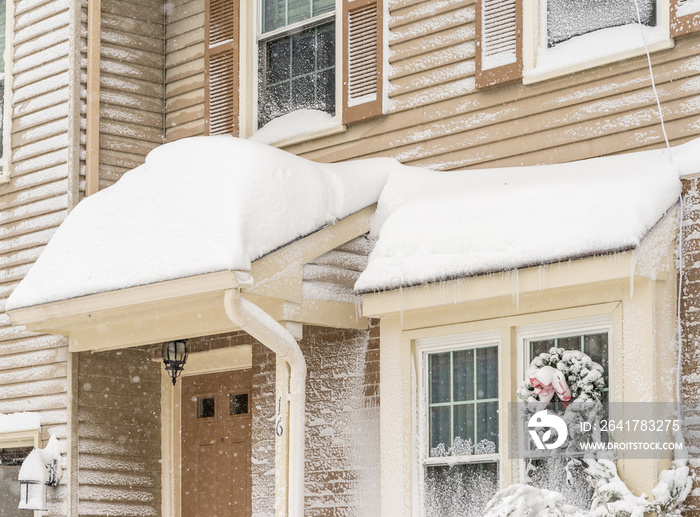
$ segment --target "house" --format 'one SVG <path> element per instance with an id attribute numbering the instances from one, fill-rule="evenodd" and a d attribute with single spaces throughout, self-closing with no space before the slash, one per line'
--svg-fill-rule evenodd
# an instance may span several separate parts
<path id="1" fill-rule="evenodd" d="M 607 1 L 601 15 L 595 2 L 574 12 L 563 0 L 357 0 L 296 2 L 204 0 L 17 0 L 3 3 L 6 19 L 0 241 L 4 314 L 0 334 L 0 503 L 19 496 L 18 462 L 55 435 L 62 454 L 63 478 L 47 490 L 48 515 L 231 515 L 431 515 L 480 508 L 496 489 L 523 481 L 524 461 L 510 456 L 508 414 L 531 361 L 553 344 L 585 353 L 604 366 L 608 401 L 682 403 L 691 470 L 699 470 L 694 405 L 698 400 L 697 308 L 699 192 L 694 141 L 699 136 L 700 2 L 696 0 Z M 670 458 L 631 459 L 622 454 L 616 465 L 621 478 L 635 494 L 651 493 Z M 186 339 L 190 355 L 176 384 L 162 365 L 161 351 Z M 456 226 L 474 236 L 483 261 L 463 262 L 469 251 L 449 230 Z M 433 454 L 432 448 L 456 449 L 457 439 L 472 438 L 470 454 Z M 687 516 L 698 512 L 697 487 L 684 503 Z M 436 177 L 425 169 L 486 171 Z M 590 241 L 572 237 L 572 223 L 580 220 Z M 222 159 L 219 144 L 240 149 Z M 556 234 L 561 250 L 541 244 Z M 465 217 L 449 225 L 452 208 Z M 550 204 L 558 219 L 545 219 Z"/>

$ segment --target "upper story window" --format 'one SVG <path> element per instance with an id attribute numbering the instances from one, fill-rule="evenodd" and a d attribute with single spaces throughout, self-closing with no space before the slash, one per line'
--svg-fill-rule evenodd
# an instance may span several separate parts
<path id="1" fill-rule="evenodd" d="M 422 465 L 423 506 L 425 515 L 447 515 L 457 500 L 460 507 L 482 508 L 499 487 L 499 445 L 500 429 L 499 406 L 499 348 L 494 339 L 474 339 L 458 340 L 451 344 L 428 345 L 422 347 L 423 380 L 419 389 L 424 409 L 420 458 Z M 471 490 L 475 485 L 480 487 L 479 491 Z"/>
<path id="2" fill-rule="evenodd" d="M 205 120 L 206 134 L 227 134 L 250 137 L 261 127 L 283 115 L 304 110 L 318 110 L 316 121 L 331 121 L 324 131 L 339 131 L 344 125 L 382 115 L 384 103 L 383 73 L 384 53 L 384 8 L 382 0 L 246 0 L 242 2 L 227 0 L 205 0 Z M 288 142 L 290 138 L 306 138 L 320 131 L 312 127 L 300 127 L 300 137 L 282 137 Z M 287 134 L 289 127 L 283 124 L 275 128 L 274 134 Z"/>
<path id="3" fill-rule="evenodd" d="M 546 0 L 546 29 L 547 47 L 552 47 L 571 38 L 603 29 L 625 25 L 639 23 L 634 0 Z M 648 26 L 656 26 L 656 0 L 636 0 L 638 5 L 642 24 Z"/>
<path id="4" fill-rule="evenodd" d="M 676 33 L 673 28 L 678 17 L 672 13 L 675 0 L 588 0 L 477 0 L 477 33 L 476 82 L 478 89 L 510 81 L 522 80 L 525 84 L 549 79 L 642 55 L 646 52 L 645 45 L 651 52 L 673 47 L 670 35 Z"/>
<path id="5" fill-rule="evenodd" d="M 333 0 L 262 0 L 261 33 L 258 38 L 258 128 L 271 120 L 290 112 L 301 109 L 315 109 L 335 115 L 335 72 L 336 38 L 335 5 Z"/>

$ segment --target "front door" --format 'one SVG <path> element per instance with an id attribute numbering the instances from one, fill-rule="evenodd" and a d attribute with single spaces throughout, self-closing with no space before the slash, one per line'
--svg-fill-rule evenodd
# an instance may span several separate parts
<path id="1" fill-rule="evenodd" d="M 251 383 L 251 369 L 200 375 L 182 378 L 182 460 L 181 493 L 182 517 L 247 517 L 251 516 L 250 421 L 249 407 Z"/>

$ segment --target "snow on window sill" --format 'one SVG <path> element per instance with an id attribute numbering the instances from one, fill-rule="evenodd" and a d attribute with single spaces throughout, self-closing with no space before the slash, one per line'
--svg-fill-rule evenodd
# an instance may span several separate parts
<path id="1" fill-rule="evenodd" d="M 573 38 L 552 48 L 537 48 L 536 67 L 523 71 L 523 84 L 530 84 L 646 54 L 639 25 L 627 25 L 601 30 Z M 669 36 L 667 28 L 643 26 L 644 38 L 650 52 L 668 49 L 674 47 L 674 41 Z"/>
<path id="2" fill-rule="evenodd" d="M 281 148 L 311 140 L 343 132 L 347 129 L 337 117 L 321 111 L 304 109 L 295 111 L 273 120 L 260 129 L 248 139 Z"/>

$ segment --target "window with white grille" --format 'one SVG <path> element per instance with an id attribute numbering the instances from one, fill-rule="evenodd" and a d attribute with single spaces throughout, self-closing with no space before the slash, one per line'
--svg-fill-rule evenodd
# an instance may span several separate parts
<path id="1" fill-rule="evenodd" d="M 335 2 L 331 0 L 261 0 L 261 21 L 258 39 L 258 128 L 278 117 L 299 109 L 315 109 L 335 114 L 336 37 Z"/>

